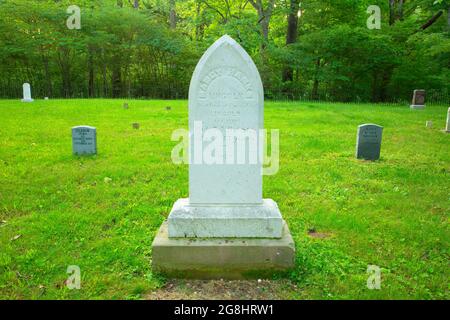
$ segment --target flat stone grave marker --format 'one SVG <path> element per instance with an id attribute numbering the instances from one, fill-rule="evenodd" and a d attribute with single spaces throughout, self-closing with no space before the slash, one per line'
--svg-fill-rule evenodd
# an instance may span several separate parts
<path id="1" fill-rule="evenodd" d="M 78 155 L 93 155 L 97 154 L 97 135 L 95 127 L 87 126 L 77 126 L 72 128 L 72 136 L 73 154 Z"/>
<path id="2" fill-rule="evenodd" d="M 31 102 L 35 101 L 31 98 L 31 87 L 29 83 L 24 83 L 23 86 L 23 99 L 20 101 L 25 102 Z"/>
<path id="3" fill-rule="evenodd" d="M 426 127 L 429 128 L 433 128 L 433 121 L 426 121 Z"/>
<path id="4" fill-rule="evenodd" d="M 411 104 L 410 108 L 413 109 L 424 109 L 425 107 L 425 103 L 426 91 L 424 90 L 415 90 L 413 96 L 412 104 Z"/>
<path id="5" fill-rule="evenodd" d="M 132 125 L 133 129 L 137 129 L 136 130 L 140 128 L 140 124 L 138 123 L 133 123 Z"/>
<path id="6" fill-rule="evenodd" d="M 383 127 L 375 124 L 363 124 L 358 127 L 357 135 L 356 154 L 357 159 L 374 160 L 379 160 L 380 156 L 382 137 Z"/>
<path id="7" fill-rule="evenodd" d="M 123 106 L 124 109 L 129 109 L 129 107 L 128 103 L 124 103 Z"/>
<path id="8" fill-rule="evenodd" d="M 178 199 L 171 210 L 168 221 L 163 224 L 153 243 L 153 269 L 157 272 L 183 274 L 187 276 L 202 277 L 218 276 L 228 278 L 258 270 L 286 270 L 294 265 L 294 245 L 288 229 L 274 200 L 262 198 L 262 160 L 259 156 L 261 150 L 259 133 L 263 126 L 263 116 L 264 98 L 262 82 L 258 71 L 250 56 L 235 40 L 226 35 L 215 42 L 204 54 L 198 63 L 192 77 L 189 90 L 189 134 L 190 138 L 189 159 L 189 198 Z M 246 138 L 238 144 L 240 139 L 235 134 L 244 132 Z M 218 142 L 224 142 L 214 152 L 210 152 Z M 215 155 L 212 160 L 205 155 Z"/>

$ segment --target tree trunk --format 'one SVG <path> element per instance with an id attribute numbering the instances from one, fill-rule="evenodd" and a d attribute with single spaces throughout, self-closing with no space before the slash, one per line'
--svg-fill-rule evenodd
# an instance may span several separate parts
<path id="1" fill-rule="evenodd" d="M 403 21 L 403 8 L 404 0 L 398 0 L 398 19 L 401 21 Z"/>
<path id="2" fill-rule="evenodd" d="M 298 0 L 290 0 L 290 11 L 288 17 L 288 21 L 286 37 L 286 44 L 287 46 L 296 42 L 298 34 L 298 14 L 297 16 L 298 8 Z M 283 82 L 292 81 L 293 79 L 293 68 L 289 65 L 283 70 L 283 74 L 282 76 Z"/>
<path id="3" fill-rule="evenodd" d="M 111 79 L 112 85 L 112 96 L 113 98 L 117 98 L 121 97 L 122 93 L 122 86 L 121 71 L 121 67 L 119 59 L 116 57 L 113 64 L 112 71 L 112 75 Z"/>
<path id="4" fill-rule="evenodd" d="M 177 22 L 176 9 L 176 0 L 170 0 L 170 11 L 169 16 L 170 28 L 175 30 Z"/>
<path id="5" fill-rule="evenodd" d="M 46 94 L 48 97 L 52 97 L 53 95 L 53 91 L 51 77 L 49 70 L 49 60 L 47 56 L 43 54 L 42 56 L 44 69 L 44 72 L 46 80 Z"/>
<path id="6" fill-rule="evenodd" d="M 321 59 L 319 57 L 316 62 L 316 72 L 315 72 L 313 88 L 312 93 L 312 99 L 315 100 L 319 100 L 318 92 L 319 86 L 319 81 L 318 77 L 319 73 Z"/>
<path id="7" fill-rule="evenodd" d="M 434 24 L 440 17 L 441 16 L 443 15 L 443 11 L 440 11 L 436 14 L 429 20 L 423 25 L 421 27 L 422 30 L 424 30 L 428 28 Z"/>
<path id="8" fill-rule="evenodd" d="M 102 49 L 103 65 L 102 75 L 103 79 L 103 98 L 107 98 L 108 97 L 108 93 L 107 86 L 108 85 L 107 78 L 107 72 L 106 57 L 104 51 L 104 49 Z"/>
<path id="9" fill-rule="evenodd" d="M 93 50 L 92 48 L 88 48 L 88 96 L 91 98 L 95 97 L 94 96 L 94 69 L 93 54 Z"/>
<path id="10" fill-rule="evenodd" d="M 258 13 L 258 23 L 260 24 L 261 28 L 261 33 L 263 37 L 264 42 L 268 42 L 269 26 L 270 20 L 272 15 L 273 7 L 274 9 L 275 0 L 269 0 L 268 4 L 266 9 L 263 8 L 262 0 L 248 0 L 257 11 Z M 263 43 L 264 48 L 265 47 L 265 43 Z"/>
<path id="11" fill-rule="evenodd" d="M 195 39 L 198 41 L 203 38 L 204 27 L 203 20 L 199 25 L 199 21 L 202 15 L 201 6 L 201 2 L 199 1 L 197 1 L 196 8 L 196 24 Z"/>
<path id="12" fill-rule="evenodd" d="M 393 25 L 395 22 L 395 18 L 396 14 L 395 11 L 395 0 L 389 0 L 389 25 Z"/>

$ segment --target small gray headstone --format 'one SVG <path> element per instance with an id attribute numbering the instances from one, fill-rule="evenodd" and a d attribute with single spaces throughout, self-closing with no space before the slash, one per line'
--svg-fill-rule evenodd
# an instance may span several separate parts
<path id="1" fill-rule="evenodd" d="M 170 111 L 171 109 L 171 107 L 170 106 L 166 106 L 166 110 Z"/>
<path id="2" fill-rule="evenodd" d="M 129 109 L 129 107 L 128 103 L 124 103 L 123 108 L 125 109 Z"/>
<path id="3" fill-rule="evenodd" d="M 433 122 L 431 121 L 426 121 L 426 127 L 429 128 L 433 128 Z"/>
<path id="4" fill-rule="evenodd" d="M 450 133 L 450 107 L 448 110 L 447 116 L 446 127 L 445 132 Z"/>
<path id="5" fill-rule="evenodd" d="M 415 90 L 414 93 L 412 103 L 413 104 L 409 107 L 412 109 L 424 109 L 425 107 L 425 101 L 426 91 L 424 90 Z"/>
<path id="6" fill-rule="evenodd" d="M 77 126 L 72 128 L 72 134 L 73 154 L 78 155 L 86 155 L 97 154 L 97 141 L 96 128 L 89 126 Z"/>
<path id="7" fill-rule="evenodd" d="M 134 129 L 139 129 L 140 127 L 139 123 L 133 123 L 132 125 Z"/>
<path id="8" fill-rule="evenodd" d="M 356 156 L 358 159 L 373 160 L 377 160 L 380 158 L 380 154 L 382 138 L 383 127 L 375 124 L 363 124 L 358 127 L 357 137 Z"/>

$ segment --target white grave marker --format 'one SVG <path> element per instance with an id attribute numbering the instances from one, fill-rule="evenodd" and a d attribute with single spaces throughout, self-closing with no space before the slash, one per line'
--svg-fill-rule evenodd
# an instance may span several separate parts
<path id="1" fill-rule="evenodd" d="M 31 102 L 35 101 L 31 98 L 31 88 L 29 83 L 24 83 L 23 86 L 23 99 L 20 101 L 25 102 Z"/>

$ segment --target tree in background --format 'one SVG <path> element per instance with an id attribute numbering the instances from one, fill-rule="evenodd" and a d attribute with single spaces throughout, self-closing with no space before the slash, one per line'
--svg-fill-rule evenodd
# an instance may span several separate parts
<path id="1" fill-rule="evenodd" d="M 450 57 L 450 0 L 159 0 L 78 0 L 82 15 L 82 29 L 70 31 L 66 26 L 68 0 L 5 0 L 0 3 L 0 71 L 3 76 L 0 80 L 0 97 L 20 97 L 22 82 L 31 82 L 35 96 L 66 97 L 113 97 L 186 98 L 193 69 L 204 50 L 223 34 L 228 34 L 238 41 L 251 55 L 260 70 L 267 98 L 307 99 L 339 101 L 386 101 L 409 100 L 413 89 L 422 88 L 428 91 L 430 99 L 448 99 L 450 79 L 449 65 Z M 382 12 L 382 30 L 366 29 L 367 7 L 373 4 L 380 5 Z"/>

